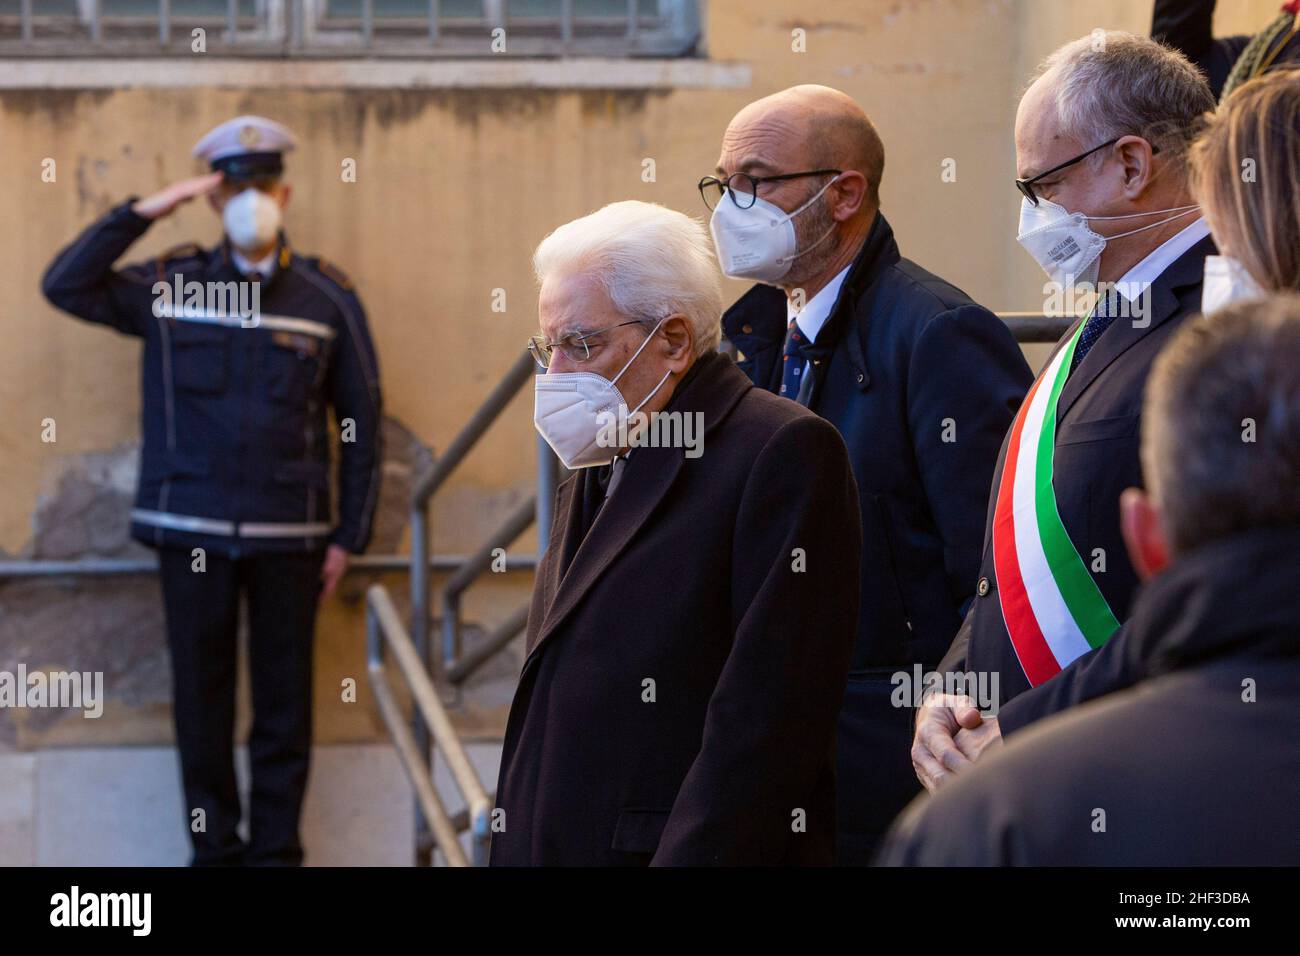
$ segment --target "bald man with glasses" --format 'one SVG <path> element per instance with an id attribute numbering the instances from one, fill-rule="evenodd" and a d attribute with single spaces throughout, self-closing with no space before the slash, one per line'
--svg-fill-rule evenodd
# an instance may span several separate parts
<path id="1" fill-rule="evenodd" d="M 911 694 L 899 703 L 899 680 L 936 667 L 975 595 L 987 497 L 999 446 L 1032 376 L 1007 326 L 960 290 L 902 256 L 880 204 L 885 148 L 864 110 L 843 92 L 819 86 L 799 86 L 754 102 L 739 112 L 725 131 L 716 170 L 699 182 L 724 273 L 758 281 L 723 317 L 724 332 L 741 353 L 740 366 L 755 384 L 807 407 L 835 425 L 846 441 L 857 481 L 863 529 L 859 620 L 850 676 L 838 728 L 839 862 L 864 865 L 890 822 L 918 790 L 909 757 L 912 719 Z"/>

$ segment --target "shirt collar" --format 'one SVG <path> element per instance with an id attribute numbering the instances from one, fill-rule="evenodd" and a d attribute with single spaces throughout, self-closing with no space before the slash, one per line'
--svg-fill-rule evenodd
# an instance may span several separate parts
<path id="1" fill-rule="evenodd" d="M 810 343 L 815 341 L 817 335 L 825 324 L 836 301 L 841 287 L 851 267 L 851 263 L 833 277 L 819 292 L 806 302 L 802 310 L 796 310 L 792 300 L 787 299 L 787 321 L 797 319 L 799 329 Z"/>
<path id="2" fill-rule="evenodd" d="M 1209 226 L 1202 217 L 1198 217 L 1190 224 L 1158 247 L 1128 271 L 1116 284 L 1118 291 L 1132 301 L 1137 295 L 1129 295 L 1127 290 L 1133 287 L 1136 294 L 1149 286 L 1171 265 L 1194 245 L 1210 234 Z"/>
<path id="3" fill-rule="evenodd" d="M 241 274 L 248 275 L 255 271 L 261 274 L 264 279 L 269 279 L 275 271 L 279 249 L 273 249 L 267 256 L 256 262 L 250 261 L 232 246 L 231 249 L 232 261 Z"/>

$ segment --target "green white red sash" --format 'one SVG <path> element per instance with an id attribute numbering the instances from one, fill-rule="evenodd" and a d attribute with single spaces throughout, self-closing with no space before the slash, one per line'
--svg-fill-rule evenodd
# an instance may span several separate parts
<path id="1" fill-rule="evenodd" d="M 1057 506 L 1052 478 L 1058 403 L 1083 326 L 1082 322 L 1066 346 L 1060 349 L 1029 391 L 1013 425 L 998 492 L 993 525 L 994 560 L 999 598 L 1005 624 L 1021 665 L 1031 685 L 1038 686 L 1087 651 L 1103 645 L 1119 625 L 1063 525 Z"/>

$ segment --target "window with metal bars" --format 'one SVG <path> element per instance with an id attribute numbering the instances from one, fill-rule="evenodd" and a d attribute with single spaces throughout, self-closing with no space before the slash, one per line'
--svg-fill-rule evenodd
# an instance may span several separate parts
<path id="1" fill-rule="evenodd" d="M 0 56 L 189 55 L 195 30 L 203 30 L 207 54 L 283 56 L 302 55 L 425 56 L 691 56 L 697 51 L 700 32 L 699 0 L 0 0 Z"/>

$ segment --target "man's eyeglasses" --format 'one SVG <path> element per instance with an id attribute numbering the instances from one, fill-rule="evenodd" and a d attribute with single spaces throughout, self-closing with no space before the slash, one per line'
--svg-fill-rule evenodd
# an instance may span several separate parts
<path id="1" fill-rule="evenodd" d="M 823 175 L 838 175 L 843 171 L 838 169 L 820 169 L 810 171 L 758 177 L 738 172 L 721 179 L 713 176 L 705 176 L 698 182 L 698 188 L 707 207 L 712 211 L 729 191 L 732 195 L 733 202 L 741 209 L 753 207 L 760 184 Z"/>
<path id="2" fill-rule="evenodd" d="M 1035 206 L 1039 204 L 1039 198 L 1034 189 L 1034 183 L 1052 174 L 1077 164 L 1092 154 L 1115 144 L 1121 138 L 1117 136 L 1073 158 L 1029 179 L 1016 179 L 1015 184 L 1021 194 Z M 1158 148 L 1153 147 L 1153 153 L 1158 152 Z"/>
<path id="3" fill-rule="evenodd" d="M 572 362 L 581 363 L 590 359 L 591 344 L 589 340 L 619 328 L 630 325 L 647 325 L 644 320 L 632 320 L 602 329 L 585 332 L 573 332 L 552 342 L 540 334 L 529 337 L 527 346 L 535 361 L 544 369 L 549 369 L 554 353 L 558 352 Z"/>

